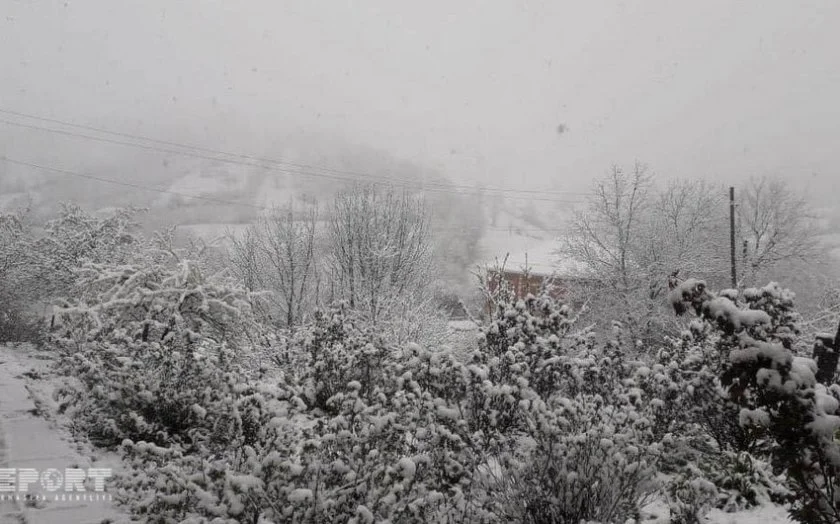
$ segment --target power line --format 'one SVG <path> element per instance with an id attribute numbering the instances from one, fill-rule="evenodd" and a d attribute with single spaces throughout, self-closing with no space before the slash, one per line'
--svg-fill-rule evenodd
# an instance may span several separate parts
<path id="1" fill-rule="evenodd" d="M 19 160 L 0 155 L 0 160 L 17 165 L 41 170 L 53 173 L 131 188 L 146 191 L 170 195 L 224 205 L 242 206 L 262 211 L 270 211 L 270 207 L 197 195 L 191 194 L 106 178 L 84 173 Z M 511 228 L 510 228 L 477 226 L 473 227 L 465 227 L 431 228 L 437 232 L 460 231 L 479 231 L 508 232 L 567 233 L 568 229 Z"/>
<path id="2" fill-rule="evenodd" d="M 190 145 L 122 132 L 50 118 L 0 108 L 0 113 L 36 120 L 89 131 L 162 145 L 208 154 L 228 156 L 252 162 L 242 165 L 256 165 L 262 168 L 264 163 L 300 169 L 315 169 L 329 174 L 378 179 L 383 179 L 367 173 L 349 171 L 252 156 L 246 154 L 229 152 Z M 93 140 L 168 153 L 195 156 L 182 151 L 145 146 L 141 144 L 129 143 L 107 139 L 39 126 L 6 120 L 0 120 L 0 123 Z M 480 191 L 500 193 L 574 195 L 584 196 L 589 193 L 549 190 L 534 190 L 488 187 L 482 187 Z M 479 189 L 471 186 L 436 182 L 427 182 L 425 186 L 453 189 L 463 189 L 473 192 Z M 208 160 L 227 161 L 216 157 L 197 156 Z M 305 172 L 298 173 L 313 176 L 317 174 Z M 382 182 L 393 183 L 389 179 Z"/>
<path id="3" fill-rule="evenodd" d="M 0 124 L 4 124 L 53 133 L 101 142 L 121 145 L 159 152 L 177 154 L 236 165 L 245 165 L 290 175 L 310 176 L 345 182 L 357 182 L 357 180 L 350 178 L 320 173 L 314 173 L 303 171 L 294 171 L 277 167 L 268 166 L 259 163 L 238 161 L 230 159 L 218 158 L 200 154 L 157 147 L 82 134 L 68 131 L 0 119 Z M 465 195 L 473 195 L 475 191 L 466 192 L 430 187 L 425 188 L 421 185 L 414 185 L 382 180 L 384 181 L 371 181 L 372 184 L 401 187 L 408 189 L 422 190 L 446 194 Z M 568 203 L 572 204 L 583 203 L 579 200 L 569 200 L 545 198 L 516 196 L 506 196 L 505 198 L 530 201 L 540 201 L 556 203 Z"/>

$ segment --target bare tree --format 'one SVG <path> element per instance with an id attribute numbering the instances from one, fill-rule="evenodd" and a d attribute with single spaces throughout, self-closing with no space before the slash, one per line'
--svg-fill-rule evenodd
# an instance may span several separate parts
<path id="1" fill-rule="evenodd" d="M 797 191 L 782 179 L 764 177 L 752 179 L 739 193 L 738 204 L 739 229 L 742 240 L 745 244 L 743 283 L 752 284 L 762 277 L 762 274 L 780 263 L 794 261 L 808 261 L 818 254 L 820 246 L 817 237 L 816 218 L 809 210 L 808 202 L 802 193 Z"/>
<path id="2" fill-rule="evenodd" d="M 597 183 L 588 209 L 578 215 L 573 225 L 573 233 L 562 252 L 582 262 L 590 278 L 611 291 L 613 298 L 596 297 L 609 306 L 623 308 L 620 314 L 638 326 L 654 327 L 651 321 L 660 318 L 667 323 L 668 316 L 658 309 L 669 279 L 679 274 L 701 278 L 724 285 L 730 267 L 726 188 L 700 181 L 671 181 L 661 189 L 655 188 L 643 165 L 636 164 L 630 173 L 615 166 L 606 178 Z M 742 284 L 752 285 L 769 277 L 778 278 L 781 270 L 789 281 L 792 274 L 805 273 L 811 276 L 822 257 L 813 217 L 803 196 L 783 181 L 763 178 L 753 180 L 738 193 L 742 265 Z"/>
<path id="3" fill-rule="evenodd" d="M 626 292 L 638 286 L 638 279 L 634 278 L 637 272 L 632 269 L 635 263 L 634 248 L 643 226 L 644 214 L 650 206 L 649 191 L 653 182 L 645 165 L 637 162 L 629 174 L 618 166 L 613 166 L 607 177 L 596 182 L 588 209 L 577 215 L 572 226 L 572 234 L 567 238 L 565 252 L 586 265 L 590 273 L 614 289 Z"/>
<path id="4" fill-rule="evenodd" d="M 728 222 L 726 215 L 725 191 L 723 187 L 700 180 L 670 180 L 656 195 L 648 215 L 642 236 L 645 241 L 642 246 L 642 267 L 647 268 L 647 272 L 655 291 L 654 299 L 666 290 L 666 275 L 679 273 L 701 277 L 707 280 L 719 281 L 722 286 L 728 273 Z"/>
<path id="5" fill-rule="evenodd" d="M 28 238 L 28 232 L 25 223 L 25 219 L 22 213 L 0 213 L 0 281 L 5 282 L 11 272 L 26 263 L 26 246 Z"/>
<path id="6" fill-rule="evenodd" d="M 265 272 L 261 258 L 260 237 L 261 232 L 257 226 L 250 226 L 240 234 L 227 230 L 227 237 L 231 240 L 232 248 L 229 253 L 229 257 L 234 275 L 246 289 L 253 292 L 266 290 L 266 283 Z"/>
<path id="7" fill-rule="evenodd" d="M 405 297 L 408 292 L 425 285 L 430 267 L 430 253 L 429 220 L 424 201 L 406 193 L 398 193 L 392 188 L 381 190 L 371 185 L 357 185 L 336 195 L 329 224 L 330 246 L 330 259 L 340 296 L 348 300 L 352 308 L 366 313 L 374 323 L 395 297 Z"/>
<path id="8" fill-rule="evenodd" d="M 724 189 L 701 181 L 670 180 L 663 188 L 657 188 L 644 165 L 637 163 L 629 173 L 615 166 L 606 177 L 596 183 L 589 207 L 577 216 L 572 226 L 572 233 L 561 250 L 562 254 L 580 261 L 586 269 L 588 281 L 596 284 L 584 290 L 594 317 L 627 320 L 635 337 L 649 340 L 674 327 L 672 317 L 663 305 L 669 279 L 681 273 L 715 281 L 728 269 L 726 236 Z"/>
<path id="9" fill-rule="evenodd" d="M 31 268 L 30 250 L 32 238 L 30 230 L 26 222 L 24 213 L 0 213 L 0 342 L 25 339 L 30 321 L 26 310 L 33 298 L 30 293 L 32 280 L 27 270 Z"/>
<path id="10" fill-rule="evenodd" d="M 318 218 L 317 208 L 310 205 L 299 211 L 292 204 L 283 208 L 276 208 L 260 218 L 240 235 L 232 235 L 231 263 L 238 278 L 249 291 L 269 291 L 269 310 L 277 312 L 286 327 L 292 328 L 301 322 L 312 299 L 317 279 L 315 260 L 315 241 Z"/>

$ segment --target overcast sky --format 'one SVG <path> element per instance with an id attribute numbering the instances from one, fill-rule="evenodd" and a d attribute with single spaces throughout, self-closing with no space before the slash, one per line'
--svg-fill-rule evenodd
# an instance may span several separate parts
<path id="1" fill-rule="evenodd" d="M 0 108 L 252 153 L 261 154 L 283 132 L 326 132 L 440 168 L 466 182 L 484 176 L 504 186 L 580 190 L 614 163 L 648 162 L 659 175 L 727 179 L 763 173 L 802 177 L 824 184 L 840 176 L 840 106 L 840 2 L 833 0 L 638 0 L 634 1 L 496 0 L 419 0 L 300 1 L 272 0 L 0 0 Z M 23 132 L 0 124 L 0 138 Z"/>

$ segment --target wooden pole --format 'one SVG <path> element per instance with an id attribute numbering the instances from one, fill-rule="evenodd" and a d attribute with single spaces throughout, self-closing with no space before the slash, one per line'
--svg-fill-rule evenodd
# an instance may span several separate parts
<path id="1" fill-rule="evenodd" d="M 730 247 L 731 269 L 731 284 L 732 288 L 737 288 L 736 256 L 736 251 L 735 218 L 735 187 L 730 187 L 729 195 L 730 197 Z"/>

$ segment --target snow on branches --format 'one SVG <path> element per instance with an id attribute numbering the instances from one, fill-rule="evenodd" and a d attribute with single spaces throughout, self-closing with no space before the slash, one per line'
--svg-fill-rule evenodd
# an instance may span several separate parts
<path id="1" fill-rule="evenodd" d="M 726 358 L 719 378 L 730 399 L 740 407 L 739 424 L 763 432 L 770 441 L 770 450 L 776 466 L 785 469 L 797 495 L 791 510 L 792 516 L 802 522 L 828 523 L 840 521 L 840 444 L 836 437 L 840 428 L 840 385 L 825 386 L 816 381 L 817 364 L 812 359 L 795 356 L 791 350 L 799 333 L 797 324 L 799 319 L 793 307 L 794 294 L 774 283 L 761 288 L 751 288 L 739 293 L 728 289 L 715 296 L 694 283 L 683 283 L 674 302 L 677 313 L 690 302 L 701 318 L 720 333 L 715 346 Z"/>

